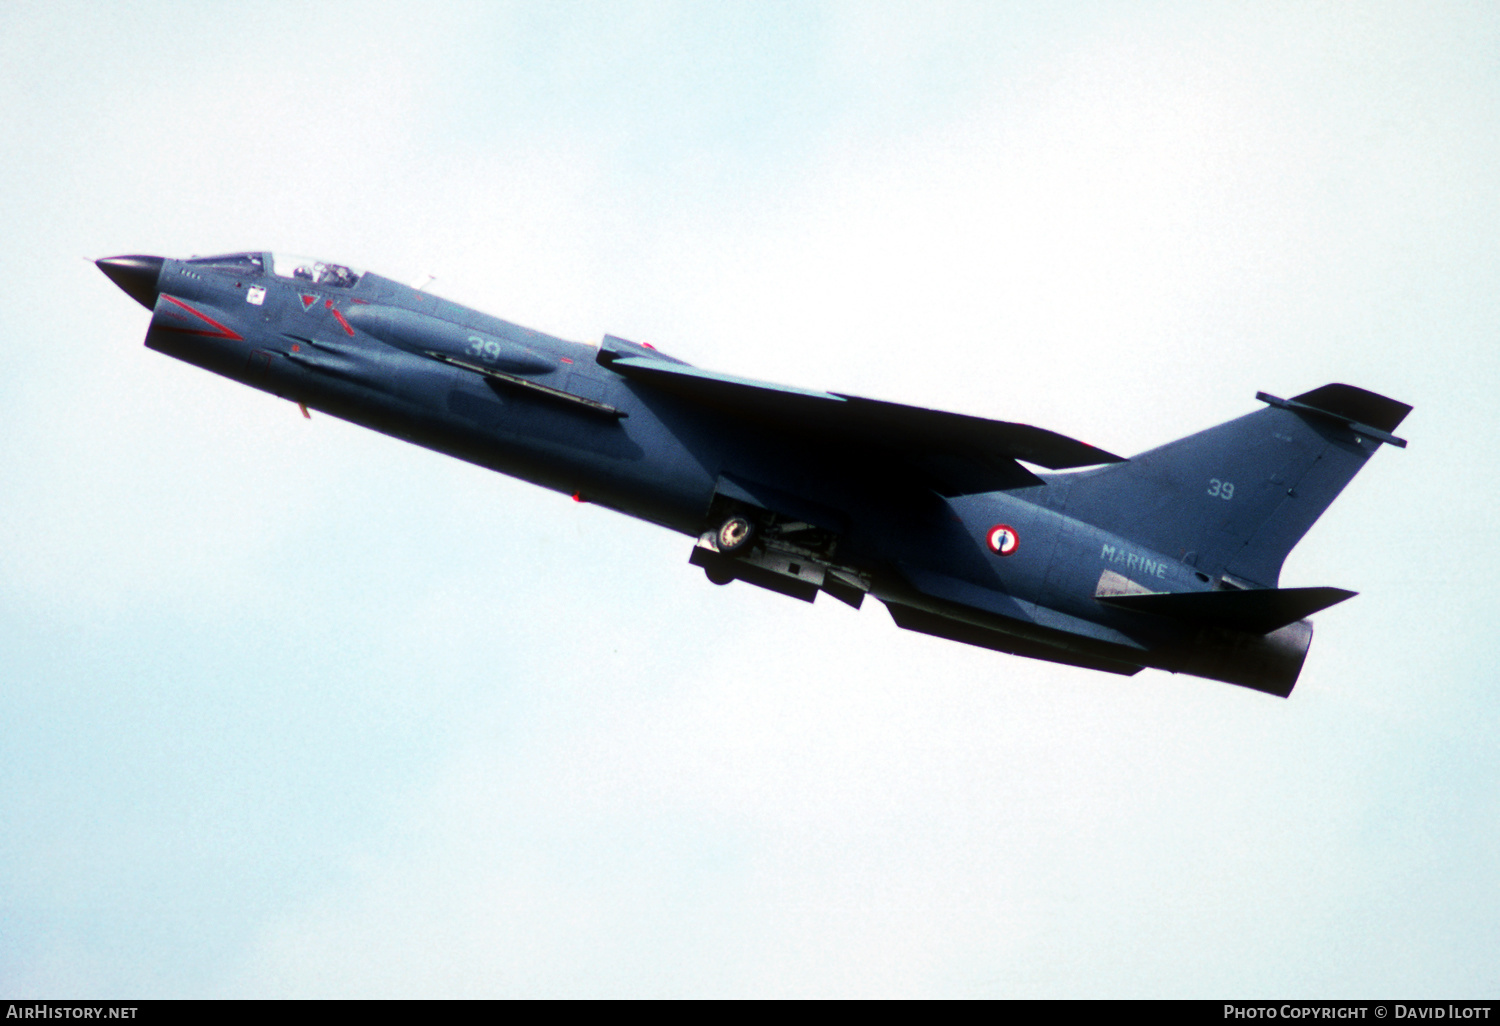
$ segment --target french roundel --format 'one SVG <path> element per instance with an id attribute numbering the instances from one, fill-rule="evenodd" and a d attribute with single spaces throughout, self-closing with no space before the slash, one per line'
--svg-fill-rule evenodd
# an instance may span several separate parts
<path id="1" fill-rule="evenodd" d="M 1019 538 L 1015 529 L 1009 525 L 1001 524 L 991 527 L 987 534 L 987 542 L 993 552 L 1001 556 L 1007 556 L 1015 552 L 1018 546 Z"/>

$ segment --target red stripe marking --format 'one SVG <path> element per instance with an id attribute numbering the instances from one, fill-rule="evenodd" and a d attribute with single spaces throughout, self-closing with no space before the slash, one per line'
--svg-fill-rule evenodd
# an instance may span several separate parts
<path id="1" fill-rule="evenodd" d="M 559 361 L 564 364 L 571 364 L 574 362 L 571 358 L 563 357 Z"/>
<path id="2" fill-rule="evenodd" d="M 332 300 L 328 300 L 324 304 L 332 313 L 349 337 L 354 337 L 355 332 L 345 319 L 343 315 L 335 308 Z"/>
<path id="3" fill-rule="evenodd" d="M 173 296 L 163 293 L 161 297 L 172 303 L 210 325 L 217 330 L 213 331 L 170 325 L 161 325 L 161 329 L 208 337 L 222 338 L 230 340 L 243 340 L 243 336 Z"/>

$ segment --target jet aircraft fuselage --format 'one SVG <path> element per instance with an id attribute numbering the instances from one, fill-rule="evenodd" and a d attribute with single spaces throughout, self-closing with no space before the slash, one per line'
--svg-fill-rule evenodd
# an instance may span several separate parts
<path id="1" fill-rule="evenodd" d="M 1391 434 L 1410 407 L 1349 385 L 1328 385 L 1288 400 L 1260 394 L 1266 408 L 1129 460 L 1043 429 L 839 394 L 773 385 L 698 369 L 645 346 L 607 335 L 598 347 L 551 337 L 347 266 L 261 252 L 182 260 L 130 255 L 97 262 L 110 279 L 152 311 L 146 346 L 299 404 L 661 525 L 697 539 L 690 558 L 717 584 L 740 580 L 811 602 L 821 591 L 857 607 L 868 593 L 885 602 L 899 626 L 1014 654 L 1128 675 L 1148 666 L 1221 680 L 1285 696 L 1295 683 L 1312 637 L 1305 617 L 1352 594 L 1335 588 L 1276 588 L 1284 556 L 1381 442 L 1405 445 Z"/>

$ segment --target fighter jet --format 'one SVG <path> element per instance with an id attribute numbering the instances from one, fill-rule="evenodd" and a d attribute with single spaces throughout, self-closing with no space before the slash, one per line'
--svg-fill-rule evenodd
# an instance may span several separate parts
<path id="1" fill-rule="evenodd" d="M 145 346 L 301 405 L 668 528 L 695 539 L 689 560 L 716 585 L 739 581 L 811 603 L 821 592 L 857 608 L 869 593 L 885 604 L 899 627 L 1000 652 L 1126 676 L 1148 667 L 1223 681 L 1285 698 L 1296 684 L 1313 635 L 1309 616 L 1354 594 L 1332 587 L 1277 587 L 1285 556 L 1381 444 L 1406 445 L 1392 434 L 1412 407 L 1348 384 L 1328 384 L 1286 399 L 1258 392 L 1263 408 L 1128 459 L 1045 429 L 838 393 L 782 386 L 706 370 L 610 334 L 592 346 L 533 331 L 347 265 L 264 252 L 183 259 L 124 255 L 96 261 L 102 272 L 152 313 Z"/>

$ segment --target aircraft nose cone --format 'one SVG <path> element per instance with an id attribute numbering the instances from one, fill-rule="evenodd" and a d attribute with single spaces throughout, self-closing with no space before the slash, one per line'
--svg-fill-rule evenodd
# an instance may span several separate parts
<path id="1" fill-rule="evenodd" d="M 164 261 L 162 257 L 142 255 L 128 255 L 98 259 L 95 265 L 121 289 L 148 309 L 154 309 L 159 292 L 157 284 Z"/>

